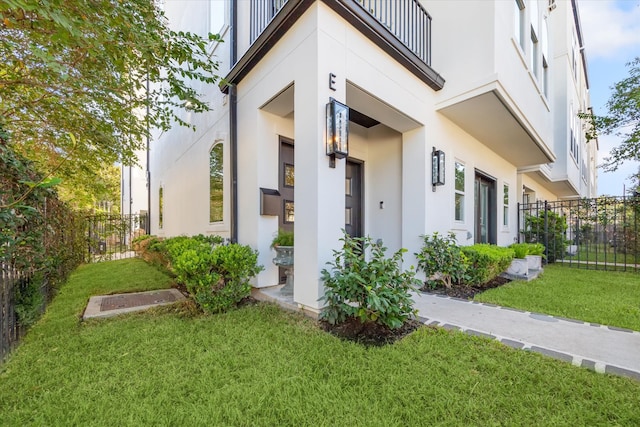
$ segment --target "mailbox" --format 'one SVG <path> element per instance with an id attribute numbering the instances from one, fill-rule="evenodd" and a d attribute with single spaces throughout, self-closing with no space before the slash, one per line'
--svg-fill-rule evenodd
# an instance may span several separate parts
<path id="1" fill-rule="evenodd" d="M 263 215 L 278 216 L 280 211 L 281 196 L 278 190 L 265 188 L 260 188 L 260 214 Z"/>

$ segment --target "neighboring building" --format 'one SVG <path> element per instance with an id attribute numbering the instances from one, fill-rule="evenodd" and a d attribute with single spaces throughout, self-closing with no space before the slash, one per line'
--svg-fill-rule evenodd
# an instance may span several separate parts
<path id="1" fill-rule="evenodd" d="M 278 228 L 295 229 L 295 301 L 309 310 L 319 310 L 324 289 L 319 274 L 338 246 L 341 230 L 382 240 L 391 252 L 406 247 L 405 266 L 417 264 L 413 255 L 421 246 L 420 234 L 455 232 L 460 245 L 482 242 L 509 245 L 517 236 L 517 204 L 527 197 L 530 201 L 596 196 L 595 144 L 585 144 L 581 122 L 575 116 L 590 107 L 586 69 L 577 5 L 572 1 L 495 0 L 457 2 L 404 0 L 386 1 L 364 0 L 208 0 L 186 2 L 166 0 L 163 7 L 173 27 L 198 33 L 220 32 L 226 42 L 211 46 L 226 81 L 222 88 L 198 85 L 214 108 L 211 113 L 182 117 L 196 126 L 196 132 L 177 126 L 153 141 L 150 152 L 151 192 L 151 233 L 163 236 L 203 233 L 218 234 L 258 249 L 265 269 L 256 279 L 255 287 L 277 285 L 278 274 L 269 245 Z M 331 167 L 326 151 L 326 106 L 332 98 L 350 107 L 349 155 Z"/>

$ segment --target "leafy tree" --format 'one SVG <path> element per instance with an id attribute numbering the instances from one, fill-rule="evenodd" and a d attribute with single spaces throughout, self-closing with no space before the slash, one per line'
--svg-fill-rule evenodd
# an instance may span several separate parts
<path id="1" fill-rule="evenodd" d="M 622 141 L 620 145 L 612 149 L 609 157 L 605 158 L 605 163 L 601 165 L 605 171 L 615 171 L 625 160 L 640 160 L 640 56 L 627 64 L 629 68 L 629 76 L 614 85 L 612 94 L 607 104 L 608 113 L 604 116 L 598 116 L 581 112 L 580 117 L 587 120 L 591 125 L 586 133 L 587 141 L 595 139 L 598 133 L 607 134 L 614 134 L 621 137 Z"/>
<path id="2" fill-rule="evenodd" d="M 135 161 L 134 150 L 143 148 L 150 129 L 155 128 L 166 130 L 174 123 L 189 126 L 180 116 L 183 111 L 202 112 L 210 109 L 194 88 L 193 82 L 216 83 L 218 63 L 211 58 L 210 42 L 220 41 L 220 36 L 210 34 L 206 38 L 187 32 L 171 31 L 162 12 L 152 0 L 0 0 L 0 120 L 11 135 L 16 149 L 37 163 L 45 174 L 53 173 L 66 179 L 68 191 L 85 190 L 85 195 L 96 189 L 97 176 L 101 170 L 117 161 L 129 164 Z"/>

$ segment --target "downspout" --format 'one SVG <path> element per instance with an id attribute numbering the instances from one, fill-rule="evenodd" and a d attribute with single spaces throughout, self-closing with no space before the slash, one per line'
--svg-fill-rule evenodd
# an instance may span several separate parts
<path id="1" fill-rule="evenodd" d="M 238 231 L 237 227 L 238 221 L 238 192 L 237 188 L 238 170 L 237 124 L 237 95 L 235 85 L 231 85 L 229 92 L 229 132 L 231 171 L 231 208 L 230 237 L 232 242 L 238 242 Z M 237 63 L 237 23 L 238 1 L 232 0 L 231 5 L 230 18 L 231 24 L 230 39 L 230 60 L 231 68 Z"/>

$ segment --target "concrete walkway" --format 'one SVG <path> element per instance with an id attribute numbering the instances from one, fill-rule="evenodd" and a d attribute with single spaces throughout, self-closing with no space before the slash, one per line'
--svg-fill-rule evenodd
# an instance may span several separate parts
<path id="1" fill-rule="evenodd" d="M 460 330 L 469 334 L 492 338 L 512 347 L 533 351 L 597 371 L 626 376 L 640 380 L 640 332 L 540 314 L 442 296 L 422 293 L 414 293 L 414 300 L 421 319 L 425 324 Z"/>

